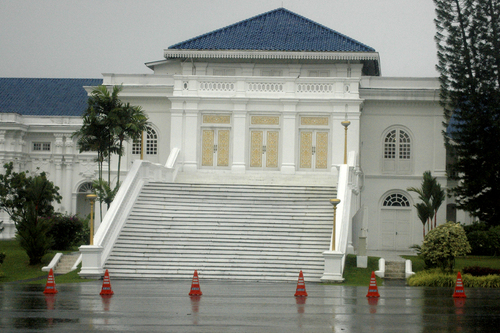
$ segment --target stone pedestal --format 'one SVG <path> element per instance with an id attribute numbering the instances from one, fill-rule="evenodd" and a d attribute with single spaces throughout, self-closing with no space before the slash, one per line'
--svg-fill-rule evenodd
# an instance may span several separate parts
<path id="1" fill-rule="evenodd" d="M 342 262 L 344 254 L 336 251 L 324 251 L 323 254 L 325 262 L 324 271 L 323 275 L 321 278 L 321 282 L 343 282 L 344 280 L 342 276 L 343 275 Z"/>
<path id="2" fill-rule="evenodd" d="M 79 249 L 82 254 L 82 268 L 79 274 L 83 278 L 100 278 L 104 275 L 104 271 L 102 267 L 101 258 L 102 253 L 103 249 L 101 246 L 91 245 L 82 245 Z"/>

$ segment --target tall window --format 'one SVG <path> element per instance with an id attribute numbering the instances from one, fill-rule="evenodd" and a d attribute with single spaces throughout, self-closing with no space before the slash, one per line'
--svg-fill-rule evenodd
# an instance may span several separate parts
<path id="1" fill-rule="evenodd" d="M 143 133 L 145 145 L 145 149 L 144 154 L 149 155 L 158 155 L 158 137 L 157 133 L 153 128 L 148 126 L 146 131 Z M 141 140 L 135 140 L 132 146 L 132 154 L 136 155 L 140 155 L 142 148 L 142 144 Z"/>
<path id="2" fill-rule="evenodd" d="M 396 173 L 407 174 L 411 172 L 412 149 L 411 142 L 411 138 L 407 131 L 403 129 L 392 129 L 384 136 L 383 149 L 383 171 L 389 173 Z"/>

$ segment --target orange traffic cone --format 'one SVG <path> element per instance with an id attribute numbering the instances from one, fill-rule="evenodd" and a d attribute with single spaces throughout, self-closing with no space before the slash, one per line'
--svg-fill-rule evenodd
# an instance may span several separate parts
<path id="1" fill-rule="evenodd" d="M 299 274 L 298 282 L 297 285 L 296 292 L 294 296 L 306 297 L 308 295 L 306 291 L 303 273 L 302 274 L 302 269 Z"/>
<path id="2" fill-rule="evenodd" d="M 462 273 L 458 272 L 457 277 L 455 289 L 453 296 L 455 298 L 466 298 L 466 296 L 464 290 L 461 274 Z"/>
<path id="3" fill-rule="evenodd" d="M 44 294 L 56 294 L 58 291 L 56 289 L 55 281 L 54 276 L 53 269 L 50 269 L 46 285 L 44 292 Z"/>
<path id="4" fill-rule="evenodd" d="M 372 271 L 369 288 L 368 292 L 366 296 L 367 297 L 380 297 L 378 290 L 376 279 L 374 271 Z"/>
<path id="5" fill-rule="evenodd" d="M 114 293 L 111 288 L 110 279 L 108 269 L 106 269 L 105 274 L 103 279 L 103 283 L 100 295 L 113 295 Z"/>
<path id="6" fill-rule="evenodd" d="M 190 296 L 201 296 L 202 294 L 201 289 L 199 284 L 199 280 L 197 270 L 195 270 L 194 273 L 192 281 L 191 289 L 189 295 Z"/>

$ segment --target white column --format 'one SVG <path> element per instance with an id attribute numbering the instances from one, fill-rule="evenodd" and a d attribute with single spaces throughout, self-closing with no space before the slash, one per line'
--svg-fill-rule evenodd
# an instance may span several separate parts
<path id="1" fill-rule="evenodd" d="M 282 147 L 282 153 L 281 174 L 295 174 L 296 170 L 296 157 L 297 141 L 296 136 L 298 135 L 297 131 L 296 120 L 297 116 L 296 111 L 296 106 L 297 100 L 296 100 L 284 105 L 283 122 L 282 130 L 283 134 Z"/>
<path id="2" fill-rule="evenodd" d="M 58 156 L 54 158 L 55 170 L 55 176 L 54 181 L 55 185 L 59 187 L 59 193 L 62 197 L 62 202 L 58 203 L 54 201 L 54 206 L 55 210 L 63 212 L 65 207 L 64 203 L 66 196 L 66 185 L 62 180 L 62 156 Z"/>
<path id="3" fill-rule="evenodd" d="M 189 109 L 185 111 L 185 134 L 184 139 L 185 145 L 184 150 L 185 148 L 184 172 L 197 172 L 197 147 L 199 127 L 198 124 L 198 109 Z"/>
<path id="4" fill-rule="evenodd" d="M 359 156 L 360 144 L 360 108 L 359 104 L 350 104 L 349 107 L 348 119 L 351 123 L 348 129 L 348 136 L 347 147 L 348 155 L 350 151 L 355 151 L 357 156 Z"/>
<path id="5" fill-rule="evenodd" d="M 65 149 L 65 153 L 64 157 L 65 161 L 65 181 L 63 203 L 63 207 L 68 214 L 76 214 L 76 210 L 72 211 L 72 200 L 73 178 L 73 171 L 74 153 L 73 148 L 74 150 L 74 143 L 72 137 L 71 139 L 71 134 L 65 134 L 65 143 L 64 141 Z"/>
<path id="6" fill-rule="evenodd" d="M 335 105 L 333 114 L 332 115 L 332 123 L 331 127 L 332 135 L 332 144 L 330 149 L 331 153 L 331 173 L 338 173 L 338 165 L 343 164 L 344 158 L 345 133 L 345 129 L 341 122 L 345 120 L 345 105 Z"/>
<path id="7" fill-rule="evenodd" d="M 181 150 L 180 151 L 178 158 L 181 166 L 184 160 L 184 156 L 185 152 L 184 153 L 183 138 L 183 110 L 177 105 L 172 102 L 171 117 L 170 142 L 170 147 L 169 151 L 172 151 L 173 148 L 177 148 Z"/>
<path id="8" fill-rule="evenodd" d="M 235 110 L 233 113 L 233 131 L 232 164 L 231 169 L 233 173 L 245 173 L 246 170 L 245 157 L 246 132 L 246 103 L 242 103 L 234 105 Z"/>

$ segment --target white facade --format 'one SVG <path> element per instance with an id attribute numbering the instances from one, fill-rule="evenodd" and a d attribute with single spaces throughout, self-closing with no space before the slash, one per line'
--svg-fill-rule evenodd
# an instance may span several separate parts
<path id="1" fill-rule="evenodd" d="M 280 178 L 284 182 L 289 176 L 306 184 L 336 183 L 348 152 L 353 163 L 349 184 L 354 194 L 345 216 L 355 216 L 349 244 L 349 250 L 357 249 L 357 236 L 366 236 L 367 248 L 375 250 L 404 250 L 422 240 L 422 226 L 413 207 L 418 198 L 406 188 L 420 186 L 423 172 L 429 170 L 445 188 L 445 150 L 441 133 L 442 111 L 439 105 L 439 81 L 434 78 L 385 78 L 379 76 L 379 55 L 373 49 L 319 25 L 324 33 L 311 32 L 310 41 L 319 38 L 340 38 L 340 49 L 296 51 L 285 49 L 194 49 L 169 48 L 164 51 L 164 60 L 146 63 L 153 73 L 148 75 L 120 74 L 103 74 L 103 85 L 123 85 L 120 100 L 142 106 L 149 118 L 149 127 L 142 150 L 146 160 L 164 165 L 173 148 L 180 150 L 177 161 L 181 175 L 214 175 L 248 183 L 257 177 L 264 179 Z M 71 134 L 81 126 L 80 117 L 46 116 L 27 116 L 11 113 L 0 113 L 0 162 L 15 161 L 17 170 L 43 170 L 59 186 L 63 200 L 57 210 L 71 214 L 87 215 L 89 209 L 84 195 L 97 172 L 93 153 L 79 153 Z M 290 26 L 302 24 L 305 32 L 315 23 L 281 8 L 251 19 L 257 21 L 264 17 L 275 15 L 293 21 Z M 122 164 L 123 180 L 133 161 L 140 158 L 141 146 L 128 142 Z M 444 223 L 446 210 L 443 205 L 437 220 Z M 10 226 L 0 237 L 9 238 L 14 234 Z M 116 158 L 110 166 L 116 178 Z M 247 29 L 245 24 L 237 23 L 238 29 Z M 346 132 L 342 122 L 349 122 Z M 199 38 L 214 37 L 210 33 Z"/>
<path id="2" fill-rule="evenodd" d="M 244 176 L 259 173 L 305 176 L 316 174 L 331 174 L 333 183 L 336 179 L 338 165 L 343 164 L 345 129 L 340 122 L 350 120 L 347 134 L 347 151 L 355 151 L 359 157 L 359 171 L 364 179 L 351 209 L 354 213 L 361 207 L 367 207 L 366 224 L 368 249 L 402 250 L 422 241 L 422 227 L 413 206 L 417 201 L 415 194 L 405 191 L 409 187 L 419 187 L 423 171 L 430 170 L 445 187 L 445 151 L 441 134 L 442 111 L 438 103 L 438 79 L 410 78 L 387 78 L 362 76 L 362 64 L 344 61 L 285 61 L 252 59 L 239 61 L 213 60 L 190 62 L 173 59 L 148 64 L 155 72 L 150 75 L 128 75 L 104 74 L 104 86 L 122 84 L 124 88 L 120 96 L 123 101 L 142 106 L 149 116 L 155 149 L 145 152 L 144 158 L 164 165 L 172 148 L 180 148 L 181 173 L 228 173 Z M 84 194 L 78 194 L 80 188 L 96 177 L 96 166 L 91 153 L 79 154 L 71 135 L 82 122 L 78 117 L 40 117 L 2 114 L 2 161 L 16 160 L 18 170 L 43 170 L 59 187 L 64 200 L 56 208 L 62 212 L 87 214 Z M 132 161 L 141 156 L 132 152 L 132 145 L 128 144 L 122 170 L 125 175 Z M 386 140 L 392 134 L 397 136 L 394 156 L 384 156 Z M 50 150 L 33 150 L 36 143 L 50 143 Z M 405 147 L 398 147 L 401 134 L 409 140 Z M 441 209 L 437 221 L 444 221 L 445 209 Z M 408 203 L 406 207 L 394 206 L 400 199 Z"/>

